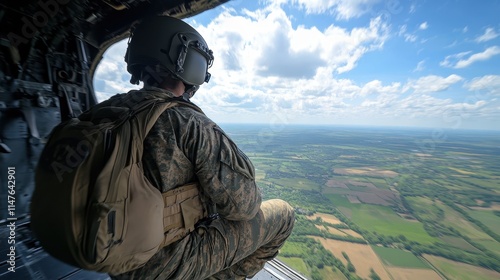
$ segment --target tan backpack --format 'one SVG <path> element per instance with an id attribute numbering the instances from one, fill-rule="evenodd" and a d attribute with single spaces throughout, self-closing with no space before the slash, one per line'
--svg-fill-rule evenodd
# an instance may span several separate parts
<path id="1" fill-rule="evenodd" d="M 162 92 L 132 91 L 127 94 L 117 95 L 95 106 L 78 117 L 62 123 L 54 128 L 40 158 L 35 177 L 35 188 L 31 204 L 31 227 L 42 246 L 49 254 L 67 263 L 84 269 L 119 274 L 135 269 L 143 265 L 161 248 L 185 236 L 194 229 L 194 224 L 207 215 L 202 205 L 196 184 L 185 185 L 163 194 L 145 178 L 142 167 L 143 141 L 160 115 L 167 109 L 180 104 L 202 111 L 196 106 L 178 99 L 167 98 Z"/>

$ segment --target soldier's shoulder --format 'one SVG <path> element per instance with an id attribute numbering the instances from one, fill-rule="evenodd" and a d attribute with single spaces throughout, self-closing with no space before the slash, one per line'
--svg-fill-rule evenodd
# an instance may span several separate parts
<path id="1" fill-rule="evenodd" d="M 172 111 L 172 113 L 180 114 L 188 118 L 192 121 L 199 122 L 205 124 L 214 124 L 215 126 L 215 122 L 205 115 L 206 114 L 195 106 L 197 105 L 189 105 L 180 103 L 179 105 L 174 107 Z"/>
<path id="2" fill-rule="evenodd" d="M 214 128 L 218 127 L 216 123 L 202 112 L 198 111 L 194 108 L 187 106 L 178 105 L 174 107 L 167 109 L 160 117 L 156 123 L 155 126 L 162 130 L 170 128 L 180 134 L 193 133 L 200 133 L 204 134 L 208 133 L 212 133 L 215 131 Z"/>

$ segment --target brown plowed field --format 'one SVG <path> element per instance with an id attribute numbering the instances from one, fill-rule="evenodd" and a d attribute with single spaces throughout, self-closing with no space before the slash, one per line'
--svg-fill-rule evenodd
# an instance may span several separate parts
<path id="1" fill-rule="evenodd" d="M 348 229 L 344 229 L 340 230 L 342 231 L 349 235 L 355 237 L 364 239 L 363 238 L 359 233 L 358 233 L 352 230 Z"/>
<path id="2" fill-rule="evenodd" d="M 343 261 L 344 265 L 348 263 L 342 255 L 342 252 L 346 252 L 349 258 L 356 269 L 356 274 L 363 278 L 369 279 L 370 269 L 371 268 L 379 275 L 382 280 L 389 280 L 390 278 L 381 261 L 369 245 L 359 244 L 316 237 L 311 237 L 320 242 L 325 248 L 333 253 L 335 257 Z"/>
<path id="3" fill-rule="evenodd" d="M 387 267 L 387 268 L 389 272 L 393 277 L 393 279 L 402 280 L 417 280 L 421 279 L 430 280 L 440 280 L 442 279 L 434 270 L 428 269 L 404 268 L 398 267 Z"/>
<path id="4" fill-rule="evenodd" d="M 334 169 L 334 173 L 342 175 L 361 175 L 379 177 L 394 177 L 398 176 L 398 173 L 390 170 L 381 170 L 369 167 L 361 167 L 359 168 L 336 168 Z"/>
<path id="5" fill-rule="evenodd" d="M 348 234 L 335 228 L 329 227 L 327 225 L 327 231 L 332 234 L 342 236 L 348 236 Z M 320 225 L 315 225 L 320 231 L 324 231 L 326 230 L 324 226 Z"/>
<path id="6" fill-rule="evenodd" d="M 315 220 L 318 216 L 319 217 L 325 222 L 332 224 L 343 224 L 338 218 L 333 215 L 329 214 L 321 213 L 317 213 L 311 216 L 307 216 L 307 218 L 311 220 Z"/>

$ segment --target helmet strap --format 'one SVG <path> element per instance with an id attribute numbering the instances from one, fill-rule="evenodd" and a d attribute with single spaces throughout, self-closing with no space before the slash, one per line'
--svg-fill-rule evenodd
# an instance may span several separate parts
<path id="1" fill-rule="evenodd" d="M 188 100 L 193 97 L 196 92 L 199 88 L 199 86 L 197 85 L 187 85 L 184 83 L 186 89 L 183 95 L 183 98 L 187 100 Z"/>

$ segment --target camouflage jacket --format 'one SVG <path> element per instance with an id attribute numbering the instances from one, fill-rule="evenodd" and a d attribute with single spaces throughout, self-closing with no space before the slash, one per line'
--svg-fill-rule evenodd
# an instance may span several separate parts
<path id="1" fill-rule="evenodd" d="M 144 142 L 143 166 L 147 177 L 162 193 L 187 183 L 199 181 L 202 194 L 216 205 L 218 214 L 222 217 L 229 220 L 248 220 L 254 217 L 260 208 L 261 202 L 261 195 L 255 183 L 254 176 L 254 167 L 248 158 L 223 131 L 223 130 L 205 115 L 188 106 L 180 105 L 167 110 L 162 114 L 149 133 Z M 172 97 L 172 93 L 163 90 L 152 88 L 163 92 Z"/>

